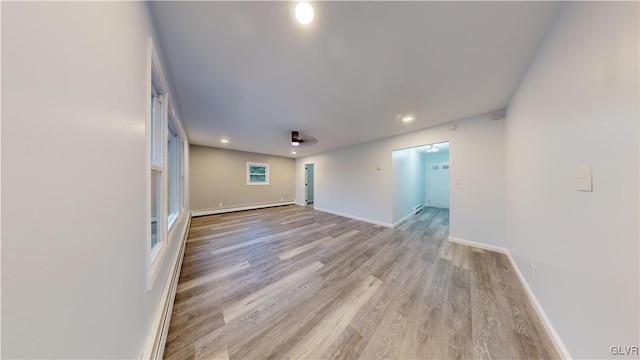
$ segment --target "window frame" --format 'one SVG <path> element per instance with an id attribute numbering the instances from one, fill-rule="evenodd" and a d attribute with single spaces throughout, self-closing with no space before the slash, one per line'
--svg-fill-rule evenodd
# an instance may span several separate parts
<path id="1" fill-rule="evenodd" d="M 183 158 L 184 144 L 176 115 L 170 102 L 169 105 L 167 126 L 167 155 L 166 159 L 167 169 L 167 230 L 171 231 L 183 210 L 183 200 L 184 184 L 183 180 L 184 164 Z M 169 142 L 171 138 L 175 138 L 175 142 L 173 146 L 175 150 L 175 163 L 171 167 L 172 155 L 170 152 L 171 148 Z"/>
<path id="2" fill-rule="evenodd" d="M 146 222 L 146 239 L 145 246 L 147 250 L 147 262 L 146 291 L 150 292 L 157 277 L 162 260 L 167 252 L 169 237 L 166 224 L 167 220 L 167 187 L 166 168 L 167 150 L 165 144 L 167 133 L 169 94 L 166 79 L 152 38 L 149 37 L 148 46 L 147 97 L 147 113 L 145 125 L 145 131 L 147 155 L 146 159 L 147 186 L 146 207 L 147 211 Z M 159 189 L 159 199 L 157 203 L 157 211 L 156 230 L 158 240 L 152 248 L 153 241 L 151 228 L 152 214 L 152 175 L 154 171 L 160 172 Z M 154 98 L 154 91 L 157 95 L 162 108 L 156 109 Z M 160 124 L 154 124 L 156 114 L 161 114 Z"/>
<path id="3" fill-rule="evenodd" d="M 269 185 L 270 179 L 270 165 L 267 163 L 247 162 L 246 169 L 246 185 Z M 265 175 L 265 182 L 257 182 L 251 181 L 251 175 Z M 251 167 L 256 167 L 256 166 L 265 168 L 265 174 L 257 173 L 251 173 L 250 171 Z"/>
<path id="4" fill-rule="evenodd" d="M 165 209 L 166 195 L 165 191 L 166 177 L 166 150 L 164 143 L 166 138 L 167 118 L 167 108 L 168 98 L 165 84 L 160 79 L 157 67 L 152 66 L 151 73 L 151 97 L 152 105 L 150 108 L 149 148 L 150 155 L 148 159 L 150 167 L 149 175 L 150 179 L 149 184 L 149 199 L 148 203 L 150 214 L 150 225 L 153 218 L 151 207 L 153 195 L 157 197 L 156 202 L 156 241 L 153 245 L 153 235 L 149 226 L 149 241 L 148 245 L 150 249 L 151 263 L 154 264 L 157 260 L 165 247 L 167 239 L 167 233 L 165 229 L 166 218 Z M 159 182 L 156 189 L 156 194 L 150 193 L 153 188 L 151 184 L 153 171 L 159 174 Z"/>
<path id="5" fill-rule="evenodd" d="M 185 192 L 187 188 L 185 181 L 185 170 L 188 160 L 188 141 L 185 130 L 180 119 L 175 112 L 167 81 L 152 37 L 148 37 L 147 80 L 146 94 L 147 102 L 147 110 L 144 133 L 145 134 L 147 159 L 146 163 L 147 179 L 146 206 L 146 260 L 147 264 L 146 291 L 151 292 L 169 250 L 175 241 L 181 241 L 182 237 L 176 234 L 184 227 L 175 224 L 184 224 L 185 210 Z M 159 196 L 156 224 L 152 224 L 152 196 Z M 154 172 L 160 172 L 157 190 L 160 195 L 152 194 L 152 175 L 156 176 Z M 152 248 L 153 241 L 152 233 L 153 225 L 159 240 Z M 154 106 L 154 89 L 160 100 L 161 107 Z M 174 139 L 172 146 L 173 153 L 169 153 L 169 139 Z M 155 125 L 156 113 L 161 115 L 159 123 Z M 170 163 L 173 155 L 173 167 Z M 172 209 L 168 207 L 173 204 Z"/>

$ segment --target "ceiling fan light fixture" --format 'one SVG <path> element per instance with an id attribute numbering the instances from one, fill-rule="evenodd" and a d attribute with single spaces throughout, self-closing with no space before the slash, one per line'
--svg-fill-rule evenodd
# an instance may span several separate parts
<path id="1" fill-rule="evenodd" d="M 291 134 L 291 145 L 296 147 L 300 145 L 301 140 L 300 139 L 299 132 L 297 131 L 292 131 Z"/>

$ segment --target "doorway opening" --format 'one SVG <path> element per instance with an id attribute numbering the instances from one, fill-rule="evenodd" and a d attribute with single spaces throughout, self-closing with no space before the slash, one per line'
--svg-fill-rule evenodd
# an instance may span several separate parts
<path id="1" fill-rule="evenodd" d="M 449 210 L 449 142 L 441 142 L 411 148 L 395 150 L 392 153 L 393 167 L 394 206 L 393 220 L 396 225 L 426 208 Z"/>
<path id="2" fill-rule="evenodd" d="M 314 163 L 305 164 L 305 204 L 308 206 L 314 204 Z"/>

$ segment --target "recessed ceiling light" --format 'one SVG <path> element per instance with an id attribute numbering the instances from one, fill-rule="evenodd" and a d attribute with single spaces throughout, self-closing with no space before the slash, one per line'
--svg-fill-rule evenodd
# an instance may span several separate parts
<path id="1" fill-rule="evenodd" d="M 413 116 L 404 116 L 402 119 L 403 122 L 409 122 L 415 119 L 414 118 Z"/>
<path id="2" fill-rule="evenodd" d="M 222 139 L 221 142 L 223 143 L 227 143 L 230 142 L 226 139 Z"/>
<path id="3" fill-rule="evenodd" d="M 290 153 L 294 155 L 298 153 L 294 151 L 292 151 L 292 152 Z"/>
<path id="4" fill-rule="evenodd" d="M 313 8 L 309 3 L 305 1 L 301 1 L 296 5 L 295 12 L 296 19 L 303 25 L 307 25 L 311 23 L 314 17 L 314 12 Z"/>

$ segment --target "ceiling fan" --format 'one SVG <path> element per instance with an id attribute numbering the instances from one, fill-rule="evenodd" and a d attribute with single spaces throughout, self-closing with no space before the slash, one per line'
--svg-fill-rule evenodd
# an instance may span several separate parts
<path id="1" fill-rule="evenodd" d="M 318 143 L 318 139 L 310 135 L 305 133 L 303 137 L 299 131 L 292 131 L 291 134 L 291 145 L 295 147 L 302 146 L 312 146 Z"/>
<path id="2" fill-rule="evenodd" d="M 301 139 L 298 131 L 292 131 L 291 134 L 291 145 L 296 147 L 300 145 L 300 144 L 304 142 L 305 141 Z"/>

